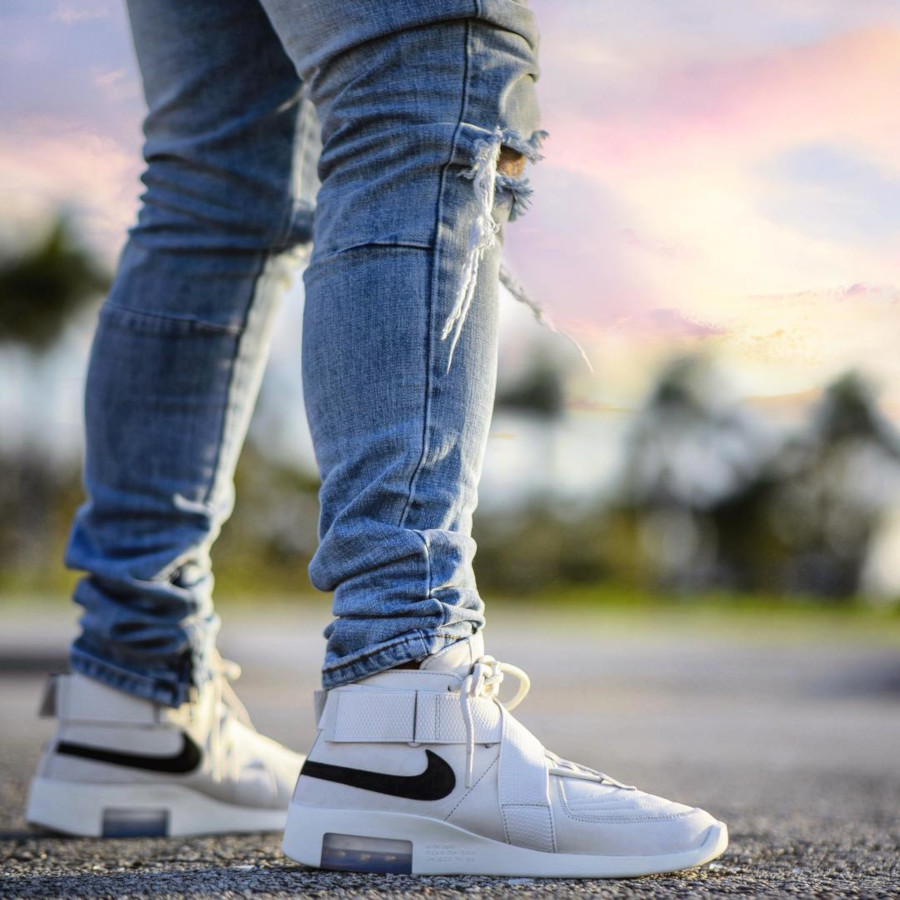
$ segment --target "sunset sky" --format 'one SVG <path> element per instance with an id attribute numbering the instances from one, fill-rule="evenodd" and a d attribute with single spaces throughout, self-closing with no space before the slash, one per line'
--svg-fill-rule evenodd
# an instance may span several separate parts
<path id="1" fill-rule="evenodd" d="M 634 405 L 659 361 L 674 350 L 705 349 L 720 355 L 743 395 L 759 398 L 811 397 L 823 383 L 848 366 L 860 366 L 876 378 L 888 413 L 900 420 L 900 3 L 896 0 L 627 0 L 532 0 L 542 31 L 540 97 L 548 139 L 544 159 L 532 170 L 533 206 L 506 234 L 509 265 L 558 323 L 582 343 L 595 369 L 575 368 L 574 396 L 588 405 Z M 62 203 L 76 211 L 88 239 L 112 261 L 137 208 L 142 101 L 122 4 L 105 0 L 5 0 L 1 12 L 0 102 L 4 125 L 0 138 L 0 236 L 10 240 L 39 227 L 42 217 Z M 525 340 L 536 336 L 509 298 L 504 301 L 509 330 Z"/>

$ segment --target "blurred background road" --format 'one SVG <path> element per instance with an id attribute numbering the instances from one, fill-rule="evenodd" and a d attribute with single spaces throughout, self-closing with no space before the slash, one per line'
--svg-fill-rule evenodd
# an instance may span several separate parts
<path id="1" fill-rule="evenodd" d="M 730 824 L 731 845 L 726 855 L 710 867 L 679 875 L 617 883 L 544 882 L 525 879 L 414 879 L 384 876 L 352 877 L 314 873 L 292 864 L 280 855 L 278 836 L 183 840 L 82 841 L 29 833 L 21 817 L 27 781 L 52 723 L 35 718 L 42 680 L 38 667 L 54 664 L 72 630 L 73 616 L 19 613 L 7 619 L 0 643 L 0 785 L 0 896 L 248 896 L 466 896 L 477 893 L 489 896 L 702 896 L 726 894 L 869 897 L 895 896 L 900 888 L 900 642 L 895 628 L 798 615 L 773 629 L 771 613 L 700 617 L 690 610 L 598 610 L 564 606 L 521 609 L 499 602 L 486 632 L 490 653 L 526 668 L 534 684 L 519 716 L 551 749 L 647 790 L 705 807 Z M 238 688 L 259 728 L 301 750 L 314 735 L 310 693 L 317 683 L 326 606 L 301 603 L 225 610 L 221 648 L 245 667 Z"/>

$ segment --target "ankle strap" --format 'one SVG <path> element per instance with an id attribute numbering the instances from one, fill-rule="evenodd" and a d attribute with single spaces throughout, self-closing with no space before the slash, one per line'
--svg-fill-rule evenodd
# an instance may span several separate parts
<path id="1" fill-rule="evenodd" d="M 317 726 L 326 740 L 334 742 L 359 743 L 417 743 L 462 744 L 467 742 L 466 726 L 460 706 L 459 693 L 448 692 L 376 689 L 350 687 L 329 691 Z M 469 699 L 473 715 L 474 739 L 476 743 L 496 743 L 500 741 L 502 728 L 499 708 L 493 701 L 483 698 Z"/>
<path id="2" fill-rule="evenodd" d="M 159 707 L 151 702 L 105 685 L 98 681 L 79 675 L 52 675 L 48 680 L 38 714 L 44 717 L 57 717 L 60 721 L 73 722 L 117 724 L 135 724 L 154 725 L 160 722 Z"/>

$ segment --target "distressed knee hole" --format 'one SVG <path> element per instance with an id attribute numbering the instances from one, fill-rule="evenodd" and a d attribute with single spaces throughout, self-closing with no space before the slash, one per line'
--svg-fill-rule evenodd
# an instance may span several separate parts
<path id="1" fill-rule="evenodd" d="M 527 159 L 524 154 L 506 145 L 502 145 L 500 149 L 497 165 L 497 171 L 501 174 L 514 178 L 519 178 L 523 175 Z"/>
<path id="2" fill-rule="evenodd" d="M 471 166 L 459 174 L 473 182 L 477 211 L 470 228 L 467 256 L 462 267 L 460 284 L 454 305 L 446 319 L 441 334 L 442 341 L 453 334 L 447 361 L 448 373 L 461 331 L 475 292 L 480 261 L 486 252 L 495 245 L 501 223 L 494 218 L 495 199 L 501 198 L 507 206 L 507 219 L 511 222 L 527 204 L 531 190 L 523 176 L 527 161 L 534 162 L 541 158 L 539 148 L 547 132 L 536 131 L 527 139 L 515 132 L 497 128 L 492 135 L 476 142 Z"/>

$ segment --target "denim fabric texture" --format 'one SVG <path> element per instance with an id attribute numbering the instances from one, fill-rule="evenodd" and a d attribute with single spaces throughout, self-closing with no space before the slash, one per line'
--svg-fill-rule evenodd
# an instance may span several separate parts
<path id="1" fill-rule="evenodd" d="M 74 518 L 65 557 L 66 566 L 84 572 L 73 597 L 83 608 L 82 630 L 72 647 L 72 669 L 141 696 L 177 706 L 206 678 L 217 628 L 209 550 L 235 503 L 233 475 L 265 367 L 273 319 L 292 271 L 304 263 L 303 385 L 307 416 L 322 480 L 318 548 L 308 570 L 315 587 L 334 594 L 322 685 L 338 686 L 437 651 L 483 627 L 483 604 L 474 580 L 471 529 L 496 384 L 498 290 L 502 227 L 527 198 L 527 183 L 496 171 L 501 145 L 536 160 L 540 136 L 535 94 L 537 34 L 532 12 L 519 0 L 190 0 L 129 0 L 128 6 L 147 105 L 143 204 L 122 253 L 114 284 L 99 313 L 85 388 L 85 501 Z"/>

